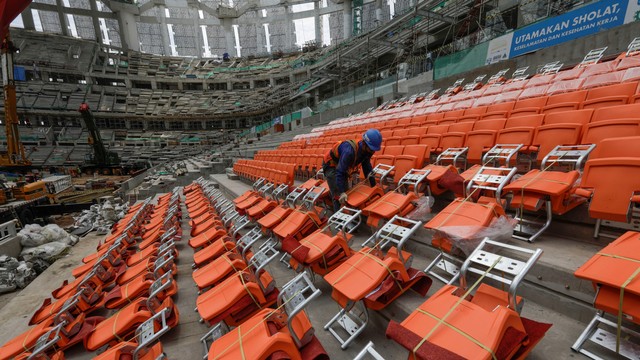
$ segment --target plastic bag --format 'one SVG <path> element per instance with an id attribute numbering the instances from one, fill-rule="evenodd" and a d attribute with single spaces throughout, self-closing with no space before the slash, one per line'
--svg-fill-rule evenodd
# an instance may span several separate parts
<path id="1" fill-rule="evenodd" d="M 431 218 L 431 209 L 434 203 L 434 198 L 426 195 L 419 198 L 415 201 L 416 208 L 411 212 L 406 217 L 412 220 L 421 221 L 425 222 Z"/>
<path id="2" fill-rule="evenodd" d="M 20 255 L 25 261 L 29 261 L 35 258 L 38 258 L 51 263 L 63 256 L 69 251 L 70 247 L 69 245 L 62 242 L 51 242 L 36 247 L 28 248 L 23 249 Z"/>
<path id="3" fill-rule="evenodd" d="M 42 226 L 35 224 L 28 224 L 17 234 L 23 247 L 34 247 L 42 245 L 50 241 L 42 233 Z"/>
<path id="4" fill-rule="evenodd" d="M 502 216 L 495 219 L 488 227 L 480 226 L 443 226 L 434 232 L 431 244 L 455 255 L 464 255 L 465 258 L 471 254 L 484 238 L 488 238 L 494 241 L 504 242 L 508 242 L 512 237 L 516 222 L 513 218 L 506 216 Z"/>

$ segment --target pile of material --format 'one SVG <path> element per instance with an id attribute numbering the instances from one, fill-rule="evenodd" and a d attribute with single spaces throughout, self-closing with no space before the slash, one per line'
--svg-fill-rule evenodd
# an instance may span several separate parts
<path id="1" fill-rule="evenodd" d="M 63 256 L 69 251 L 70 247 L 74 245 L 78 242 L 78 238 L 69 234 L 57 225 L 53 224 L 47 225 L 43 227 L 36 224 L 31 224 L 25 226 L 17 235 L 23 248 L 19 256 L 20 260 L 10 256 L 4 255 L 0 255 L 0 293 L 10 292 L 26 286 L 49 266 L 59 258 Z"/>
<path id="2" fill-rule="evenodd" d="M 38 258 L 51 263 L 68 251 L 70 247 L 74 245 L 78 242 L 78 238 L 68 233 L 58 226 L 54 224 L 50 224 L 43 227 L 37 224 L 29 224 L 24 227 L 17 235 L 23 248 L 19 256 L 27 261 Z"/>
<path id="3" fill-rule="evenodd" d="M 105 201 L 100 204 L 92 205 L 89 210 L 84 210 L 79 216 L 75 217 L 76 221 L 72 234 L 82 236 L 95 229 L 99 235 L 107 234 L 114 223 L 123 218 L 128 208 L 127 204 L 121 204 L 117 202 Z"/>
<path id="4" fill-rule="evenodd" d="M 18 288 L 23 288 L 34 279 L 37 275 L 34 264 L 30 262 L 20 261 L 16 258 L 5 255 L 0 255 L 0 293 L 12 292 Z M 48 267 L 48 263 L 44 263 L 40 262 L 37 266 L 42 266 L 46 264 L 42 270 L 46 269 Z"/>

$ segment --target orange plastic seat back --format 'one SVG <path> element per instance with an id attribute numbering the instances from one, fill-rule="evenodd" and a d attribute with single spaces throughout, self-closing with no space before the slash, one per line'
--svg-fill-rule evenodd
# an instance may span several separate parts
<path id="1" fill-rule="evenodd" d="M 533 127 L 535 128 L 542 125 L 545 115 L 543 114 L 534 114 L 536 115 L 531 115 L 511 117 L 505 122 L 504 128 L 507 129 L 517 127 Z"/>
<path id="2" fill-rule="evenodd" d="M 522 90 L 516 90 L 512 91 L 501 93 L 497 95 L 496 96 L 494 100 L 495 103 L 513 102 L 515 101 L 521 97 L 523 92 Z"/>
<path id="3" fill-rule="evenodd" d="M 597 108 L 595 111 L 592 120 L 594 122 L 605 120 L 611 120 L 629 118 L 640 118 L 640 104 L 629 104 L 627 105 Z"/>
<path id="4" fill-rule="evenodd" d="M 585 68 L 583 67 L 574 67 L 574 68 L 561 71 L 557 73 L 553 80 L 554 84 L 556 82 L 577 79 L 584 72 Z"/>
<path id="5" fill-rule="evenodd" d="M 585 82 L 583 84 L 582 89 L 593 89 L 601 87 L 607 87 L 612 85 L 621 83 L 624 77 L 626 71 L 622 70 L 618 71 L 609 73 L 601 74 L 586 78 Z"/>
<path id="6" fill-rule="evenodd" d="M 588 160 L 583 173 L 580 187 L 585 188 L 593 189 L 593 193 L 589 206 L 589 213 L 592 218 L 609 220 L 621 222 L 630 222 L 630 199 L 638 189 L 638 180 L 640 177 L 640 157 L 635 158 L 621 157 L 611 157 L 613 158 L 594 159 Z M 623 139 L 631 139 L 640 140 L 639 138 L 620 138 Z"/>
<path id="7" fill-rule="evenodd" d="M 488 107 L 486 106 L 480 106 L 476 104 L 476 106 L 466 109 L 464 113 L 464 116 L 472 115 L 476 115 L 480 116 L 483 114 L 487 112 Z"/>
<path id="8" fill-rule="evenodd" d="M 539 162 L 554 148 L 558 145 L 574 145 L 578 144 L 582 133 L 582 125 L 561 123 L 561 124 L 544 125 L 538 128 L 537 128 L 532 145 L 538 146 L 538 153 L 537 158 Z"/>
<path id="9" fill-rule="evenodd" d="M 404 147 L 399 145 L 394 145 L 396 146 L 385 146 L 384 151 L 381 155 L 388 155 L 392 156 L 401 155 L 404 149 Z"/>
<path id="10" fill-rule="evenodd" d="M 466 121 L 464 122 L 460 122 L 453 124 L 450 125 L 447 131 L 451 133 L 456 132 L 461 132 L 465 133 L 472 130 L 473 126 L 474 126 L 474 122 Z"/>
<path id="11" fill-rule="evenodd" d="M 481 162 L 484 151 L 492 147 L 495 143 L 497 132 L 496 130 L 479 130 L 477 131 L 473 131 L 468 133 L 466 137 L 465 143 L 465 147 L 468 147 L 467 158 L 467 162 L 471 164 L 476 164 Z"/>
<path id="12" fill-rule="evenodd" d="M 400 155 L 396 156 L 394 164 L 395 169 L 394 174 L 394 183 L 398 183 L 399 180 L 410 170 L 418 167 L 417 161 L 417 157 L 409 155 Z"/>
<path id="13" fill-rule="evenodd" d="M 404 147 L 403 155 L 408 155 L 416 157 L 416 167 L 422 167 L 425 161 L 429 161 L 430 153 L 428 145 L 418 144 L 416 145 L 409 145 Z"/>
<path id="14" fill-rule="evenodd" d="M 503 129 L 505 125 L 506 121 L 506 119 L 495 119 L 493 120 L 485 120 L 479 121 L 474 124 L 473 129 L 474 131 L 479 130 L 493 130 L 497 131 Z"/>
<path id="15" fill-rule="evenodd" d="M 443 150 L 451 148 L 459 148 L 463 146 L 465 140 L 466 134 L 461 132 L 457 132 L 453 133 L 449 132 L 442 135 L 440 142 L 439 147 L 443 149 Z"/>
<path id="16" fill-rule="evenodd" d="M 568 123 L 583 125 L 588 124 L 591 120 L 593 113 L 594 109 L 585 109 L 581 110 L 577 110 L 561 112 L 546 114 L 544 121 L 545 125 Z"/>
<path id="17" fill-rule="evenodd" d="M 590 78 L 601 74 L 605 74 L 610 73 L 615 71 L 618 64 L 619 63 L 615 60 L 611 61 L 601 62 L 594 64 L 590 65 L 584 68 L 583 72 L 580 76 L 584 78 Z"/>
<path id="18" fill-rule="evenodd" d="M 546 105 L 542 110 L 542 113 L 549 114 L 547 113 L 566 111 L 579 109 L 582 103 L 586 99 L 587 93 L 586 89 L 581 91 L 575 91 L 549 96 Z"/>
<path id="19" fill-rule="evenodd" d="M 581 143 L 586 144 L 599 144 L 602 140 L 619 137 L 634 136 L 640 136 L 640 119 L 621 119 L 619 120 L 610 120 L 597 122 L 588 124 L 585 130 Z"/>
<path id="20" fill-rule="evenodd" d="M 529 146 L 533 142 L 533 138 L 535 134 L 535 127 L 516 127 L 504 129 L 499 131 L 494 144 L 523 144 L 523 146 Z"/>
<path id="21" fill-rule="evenodd" d="M 545 96 L 549 87 L 549 85 L 539 85 L 541 86 L 529 87 L 525 88 L 519 96 L 518 101 L 522 99 L 526 99 Z"/>

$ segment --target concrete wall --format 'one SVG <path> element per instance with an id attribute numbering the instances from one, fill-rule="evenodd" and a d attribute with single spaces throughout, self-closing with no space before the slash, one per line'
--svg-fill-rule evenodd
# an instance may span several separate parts
<path id="1" fill-rule="evenodd" d="M 0 255 L 6 255 L 11 256 L 17 258 L 22 250 L 22 247 L 20 243 L 20 239 L 16 236 L 17 232 L 15 220 L 0 224 Z"/>
<path id="2" fill-rule="evenodd" d="M 328 110 L 318 114 L 309 117 L 302 120 L 303 124 L 306 126 L 311 125 L 315 126 L 327 123 L 338 118 L 346 117 L 350 114 L 354 114 L 362 112 L 368 109 L 368 108 L 377 106 L 377 102 L 376 99 L 369 99 L 367 100 L 344 106 L 334 109 Z"/>

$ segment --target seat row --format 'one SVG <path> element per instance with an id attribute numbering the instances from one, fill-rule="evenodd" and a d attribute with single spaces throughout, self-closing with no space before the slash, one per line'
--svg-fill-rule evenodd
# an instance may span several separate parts
<path id="1" fill-rule="evenodd" d="M 202 338 L 206 357 L 210 359 L 261 359 L 276 355 L 298 360 L 304 354 L 305 358 L 322 358 L 327 356 L 321 344 L 313 334 L 314 330 L 309 318 L 304 310 L 312 300 L 319 296 L 320 292 L 306 274 L 300 274 L 279 289 L 265 267 L 280 254 L 273 241 L 263 241 L 261 231 L 254 228 L 240 236 L 239 231 L 248 223 L 245 215 L 238 214 L 233 203 L 227 199 L 207 181 L 200 179 L 185 188 L 186 204 L 191 218 L 192 236 L 188 244 L 195 248 L 193 278 L 200 290 L 196 303 L 196 310 L 204 321 L 213 327 Z"/>
<path id="2" fill-rule="evenodd" d="M 252 160 L 244 159 L 239 159 L 234 163 L 233 168 L 234 173 L 241 177 L 253 180 L 260 178 L 264 178 L 268 179 L 272 182 L 279 184 L 293 185 L 294 177 L 294 166 L 290 164 L 279 162 Z"/>
<path id="3" fill-rule="evenodd" d="M 499 77 L 500 81 L 491 80 L 483 87 L 478 78 L 462 91 L 462 86 L 454 87 L 455 91 L 450 89 L 442 96 L 438 98 L 436 93 L 432 93 L 422 103 L 418 100 L 406 102 L 398 107 L 391 107 L 332 121 L 326 126 L 313 129 L 311 141 L 320 141 L 317 134 L 330 136 L 358 130 L 364 124 L 375 124 L 380 129 L 394 124 L 388 121 L 410 122 L 420 124 L 427 120 L 427 116 L 434 113 L 470 112 L 466 115 L 492 113 L 491 106 L 499 106 L 503 103 L 511 103 L 512 110 L 517 110 L 522 106 L 513 104 L 521 103 L 527 108 L 530 104 L 537 108 L 537 112 L 561 111 L 563 107 L 557 108 L 557 104 L 568 102 L 574 103 L 574 109 L 602 107 L 636 102 L 638 95 L 638 77 L 634 74 L 639 72 L 638 42 L 636 38 L 629 46 L 629 50 L 613 61 L 600 62 L 604 49 L 596 49 L 585 56 L 585 60 L 572 69 L 558 72 L 562 64 L 554 63 L 545 65 L 540 73 L 527 80 L 526 69 L 518 69 L 514 74 L 514 78 L 509 80 Z M 629 72 L 625 78 L 623 72 Z"/>
<path id="4" fill-rule="evenodd" d="M 177 285 L 173 278 L 177 273 L 176 261 L 178 254 L 174 243 L 181 238 L 180 223 L 181 216 L 178 193 L 170 193 L 158 198 L 154 206 L 149 199 L 130 207 L 125 217 L 115 224 L 110 235 L 99 245 L 95 253 L 84 258 L 81 265 L 72 270 L 73 280 L 64 282 L 59 288 L 53 291 L 51 299 L 46 299 L 29 321 L 30 329 L 16 337 L 0 348 L 0 359 L 47 358 L 64 359 L 64 351 L 81 341 L 87 351 L 105 350 L 95 359 L 121 359 L 128 356 L 139 359 L 156 359 L 164 357 L 160 337 L 178 323 L 179 315 L 171 296 L 177 293 Z M 109 317 L 91 315 L 98 310 L 109 313 Z"/>
<path id="5" fill-rule="evenodd" d="M 269 227 L 272 212 L 277 214 L 283 224 L 292 229 L 299 229 L 293 224 L 299 223 L 296 213 L 303 213 L 311 208 L 309 194 L 313 194 L 320 180 L 310 179 L 283 199 L 271 199 L 279 204 L 268 213 L 262 215 L 254 222 L 262 228 L 256 228 L 253 232 L 267 234 L 281 243 L 281 249 L 290 255 L 289 263 L 296 270 L 304 273 L 308 270 L 322 277 L 332 288 L 332 297 L 340 306 L 340 310 L 324 327 L 346 348 L 365 328 L 369 321 L 368 311 L 383 309 L 410 288 L 425 296 L 432 280 L 424 273 L 410 266 L 411 254 L 405 247 L 410 238 L 423 223 L 396 215 L 380 223 L 373 235 L 363 243 L 363 247 L 355 250 L 350 247 L 352 234 L 362 222 L 361 216 L 367 212 L 345 206 L 327 219 L 325 225 L 311 232 L 304 230 L 283 237 L 282 229 Z M 526 321 L 519 316 L 520 306 L 504 302 L 496 303 L 495 299 L 508 297 L 496 296 L 498 289 L 488 285 L 476 286 L 455 292 L 456 286 L 452 285 L 435 294 L 401 324 L 391 322 L 386 334 L 415 353 L 417 348 L 426 347 L 419 351 L 419 358 L 432 349 L 437 348 L 463 358 L 491 359 L 491 352 L 478 352 L 473 343 L 455 336 L 455 329 L 438 325 L 438 319 L 451 320 L 454 327 L 461 326 L 477 337 L 484 330 L 487 337 L 487 347 L 496 350 L 502 346 L 501 341 L 505 336 L 506 324 Z M 236 211 L 245 210 L 248 214 L 252 206 L 257 206 L 270 195 L 251 190 L 234 200 Z M 465 291 L 477 293 L 478 306 L 465 304 L 463 314 L 453 319 L 448 319 L 447 311 L 466 297 L 461 295 Z M 539 340 L 541 336 L 534 336 L 529 343 L 515 341 L 508 350 L 526 355 Z M 501 271 L 504 277 L 505 266 L 478 263 L 471 265 L 473 260 L 469 260 L 471 267 L 479 266 L 480 271 Z M 519 269 L 527 268 L 533 265 L 542 251 L 526 251 L 528 258 Z M 477 316 L 486 316 L 487 324 L 500 317 L 489 330 L 472 321 Z M 384 207 L 389 198 L 368 201 L 372 209 Z M 493 242 L 484 242 L 476 249 L 480 253 L 486 253 L 487 246 L 501 246 Z M 306 206 L 292 209 L 301 193 L 306 193 L 303 202 Z M 343 326 L 348 326 L 348 337 L 344 338 L 335 329 Z M 421 318 L 425 310 L 434 315 L 432 322 Z M 419 339 L 432 332 L 439 334 L 426 342 Z M 529 330 L 520 324 L 517 328 L 525 335 Z M 288 207 L 288 214 L 282 219 L 280 210 Z M 354 187 L 349 195 L 349 200 L 359 191 Z M 510 275 L 517 275 L 511 271 L 504 280 L 510 285 Z M 361 194 L 364 199 L 371 199 L 370 194 Z M 375 216 L 372 210 L 368 217 Z M 549 325 L 539 325 L 546 329 Z M 469 259 L 478 259 L 472 255 Z"/>

